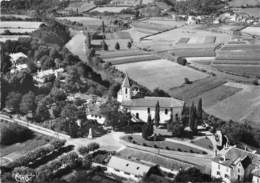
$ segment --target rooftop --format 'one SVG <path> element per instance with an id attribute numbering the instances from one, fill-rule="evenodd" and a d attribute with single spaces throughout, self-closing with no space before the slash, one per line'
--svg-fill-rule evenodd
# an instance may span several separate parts
<path id="1" fill-rule="evenodd" d="M 249 164 L 256 166 L 260 165 L 260 156 L 259 154 L 255 154 L 251 152 L 241 149 L 234 147 L 230 147 L 223 155 L 219 155 L 217 156 L 212 160 L 223 165 L 230 167 L 236 166 L 239 162 L 243 162 L 242 163 L 245 169 Z M 247 159 L 248 161 L 249 159 L 250 163 L 246 162 Z"/>
<path id="2" fill-rule="evenodd" d="M 122 105 L 124 106 L 135 107 L 155 107 L 156 103 L 159 102 L 160 107 L 164 108 L 181 107 L 182 107 L 184 103 L 185 102 L 174 98 L 166 97 L 145 97 L 143 98 L 134 99 L 127 101 L 122 101 Z"/>
<path id="3" fill-rule="evenodd" d="M 121 158 L 120 158 L 116 156 L 112 156 L 108 164 L 108 167 L 110 167 L 124 172 L 138 176 L 142 176 L 148 172 L 150 170 L 151 166 L 148 166 L 148 165 L 135 162 L 131 161 Z"/>

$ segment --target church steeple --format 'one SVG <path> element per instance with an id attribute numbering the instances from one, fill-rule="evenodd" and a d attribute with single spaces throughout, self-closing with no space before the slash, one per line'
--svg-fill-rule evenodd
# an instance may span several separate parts
<path id="1" fill-rule="evenodd" d="M 130 84 L 129 79 L 127 73 L 125 73 L 125 77 L 123 83 L 122 84 L 122 88 L 125 87 L 126 88 L 130 88 L 131 87 Z"/>
<path id="2" fill-rule="evenodd" d="M 132 96 L 131 86 L 129 80 L 127 73 L 125 73 L 125 77 L 121 86 L 121 89 L 118 94 L 118 98 L 117 96 L 119 102 L 131 100 Z"/>

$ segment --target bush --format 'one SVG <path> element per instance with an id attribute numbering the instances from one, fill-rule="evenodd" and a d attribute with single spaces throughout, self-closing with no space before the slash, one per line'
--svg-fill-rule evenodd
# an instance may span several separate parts
<path id="1" fill-rule="evenodd" d="M 153 146 L 154 148 L 158 148 L 158 147 L 155 143 Z"/>
<path id="2" fill-rule="evenodd" d="M 255 85 L 259 85 L 258 79 L 257 78 L 253 80 L 253 84 Z"/>
<path id="3" fill-rule="evenodd" d="M 186 59 L 182 57 L 178 57 L 177 59 L 177 63 L 184 66 L 187 64 L 187 60 Z"/>
<path id="4" fill-rule="evenodd" d="M 33 137 L 33 133 L 29 128 L 22 126 L 19 125 L 15 123 L 11 123 L 7 125 L 2 127 L 1 129 L 0 138 L 0 144 L 3 145 L 8 145 L 19 142 L 22 142 Z"/>
<path id="5" fill-rule="evenodd" d="M 145 143 L 143 143 L 143 146 L 147 146 L 147 144 Z"/>
<path id="6" fill-rule="evenodd" d="M 82 146 L 78 148 L 78 150 L 81 155 L 85 155 L 86 154 L 90 152 L 88 151 L 90 151 L 88 146 Z"/>
<path id="7" fill-rule="evenodd" d="M 184 83 L 187 84 L 192 84 L 192 80 L 191 82 L 188 78 L 184 78 Z"/>
<path id="8" fill-rule="evenodd" d="M 53 149 L 57 149 L 65 145 L 66 141 L 67 140 L 56 139 L 58 140 L 54 140 L 49 143 L 55 148 Z"/>
<path id="9" fill-rule="evenodd" d="M 136 144 L 136 141 L 132 141 L 133 144 Z"/>
<path id="10" fill-rule="evenodd" d="M 90 151 L 93 151 L 99 148 L 101 146 L 97 143 L 93 142 L 94 143 L 90 143 L 88 146 Z"/>
<path id="11" fill-rule="evenodd" d="M 92 164 L 92 162 L 91 157 L 87 156 L 84 156 L 83 160 L 82 161 L 82 167 L 86 169 L 90 169 L 90 168 Z"/>
<path id="12" fill-rule="evenodd" d="M 128 138 L 128 141 L 132 141 L 133 139 L 133 137 L 131 136 L 126 137 Z"/>

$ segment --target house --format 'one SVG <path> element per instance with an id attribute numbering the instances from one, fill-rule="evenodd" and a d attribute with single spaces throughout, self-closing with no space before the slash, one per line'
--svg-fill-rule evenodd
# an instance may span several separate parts
<path id="1" fill-rule="evenodd" d="M 28 58 L 26 54 L 25 56 L 25 54 L 21 52 L 16 52 L 18 53 L 13 53 L 9 54 L 10 58 L 10 62 L 11 61 L 13 65 L 16 65 L 17 60 L 21 58 Z"/>
<path id="2" fill-rule="evenodd" d="M 10 73 L 14 73 L 24 70 L 28 68 L 28 65 L 26 64 L 16 64 L 15 67 L 14 65 L 10 71 Z"/>
<path id="3" fill-rule="evenodd" d="M 141 179 L 144 175 L 148 173 L 149 171 L 153 166 L 137 162 L 132 161 L 115 156 L 112 156 L 107 165 L 108 169 L 107 170 L 109 173 L 114 174 L 118 176 L 133 180 L 133 181 L 137 181 Z"/>
<path id="4" fill-rule="evenodd" d="M 130 85 L 129 79 L 127 75 L 126 73 L 126 76 L 119 91 L 117 96 L 117 100 L 121 103 L 121 108 L 127 112 L 131 112 L 135 117 L 135 118 L 139 119 L 143 121 L 147 121 L 148 115 L 149 113 L 153 119 L 155 112 L 155 107 L 157 103 L 158 102 L 159 102 L 160 110 L 160 122 L 162 123 L 166 123 L 170 118 L 171 112 L 173 112 L 173 114 L 180 114 L 182 110 L 184 103 L 183 101 L 174 98 L 168 97 L 154 97 L 146 96 L 143 98 L 134 98 L 134 94 L 139 91 L 138 90 Z"/>
<path id="5" fill-rule="evenodd" d="M 260 168 L 256 169 L 252 172 L 253 177 L 252 178 L 252 183 L 260 183 Z"/>
<path id="6" fill-rule="evenodd" d="M 54 75 L 56 77 L 61 73 L 65 72 L 64 71 L 64 69 L 62 68 L 58 69 L 55 69 L 57 70 L 51 69 L 50 69 L 42 71 L 38 71 L 36 75 L 33 77 L 35 81 L 36 81 L 41 84 L 41 83 L 45 83 L 46 79 L 52 75 Z"/>
<path id="7" fill-rule="evenodd" d="M 221 178 L 226 182 L 238 182 L 236 181 L 242 182 L 247 179 L 252 175 L 254 175 L 254 171 L 260 164 L 260 155 L 256 154 L 253 152 L 251 152 L 234 147 L 236 146 L 232 146 L 230 147 L 224 148 L 217 156 L 213 158 L 212 162 L 211 171 L 211 176 L 215 178 Z M 255 179 L 257 178 L 256 176 Z"/>

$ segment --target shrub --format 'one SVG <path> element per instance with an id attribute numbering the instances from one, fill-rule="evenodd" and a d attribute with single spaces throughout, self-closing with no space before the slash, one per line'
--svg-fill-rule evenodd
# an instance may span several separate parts
<path id="1" fill-rule="evenodd" d="M 7 125 L 2 127 L 1 129 L 0 138 L 0 144 L 3 145 L 8 145 L 19 142 L 22 142 L 33 137 L 33 133 L 29 128 L 22 126 L 19 125 L 15 123 L 11 123 Z"/>
<path id="2" fill-rule="evenodd" d="M 97 143 L 93 142 L 92 144 L 91 142 L 88 146 L 89 150 L 92 151 L 93 151 L 99 148 L 101 146 Z"/>
<path id="3" fill-rule="evenodd" d="M 147 146 L 147 144 L 145 143 L 143 143 L 143 146 Z"/>
<path id="4" fill-rule="evenodd" d="M 128 141 L 132 141 L 133 139 L 133 137 L 132 136 L 128 136 Z"/>
<path id="5" fill-rule="evenodd" d="M 190 153 L 194 153 L 194 151 L 192 150 L 190 150 Z"/>
<path id="6" fill-rule="evenodd" d="M 81 155 L 85 155 L 86 154 L 90 152 L 88 151 L 90 151 L 88 146 L 82 146 L 78 148 L 78 150 Z"/>
<path id="7" fill-rule="evenodd" d="M 182 152 L 182 150 L 180 148 L 176 149 L 180 152 Z"/>
<path id="8" fill-rule="evenodd" d="M 67 140 L 56 139 L 58 140 L 54 140 L 49 143 L 52 145 L 53 145 L 54 149 L 57 149 L 65 145 L 66 141 Z"/>
<path id="9" fill-rule="evenodd" d="M 120 50 L 120 46 L 118 42 L 116 42 L 115 47 L 116 50 Z"/>
<path id="10" fill-rule="evenodd" d="M 170 149 L 167 145 L 166 148 L 167 150 L 171 150 Z"/>
<path id="11" fill-rule="evenodd" d="M 133 144 L 136 144 L 136 141 L 132 141 Z"/>
<path id="12" fill-rule="evenodd" d="M 158 147 L 155 143 L 153 146 L 154 148 L 158 148 Z"/>
<path id="13" fill-rule="evenodd" d="M 88 156 L 84 156 L 83 160 L 82 161 L 82 167 L 86 169 L 90 169 L 92 162 L 91 158 Z"/>
<path id="14" fill-rule="evenodd" d="M 184 83 L 187 84 L 192 84 L 192 83 L 188 78 L 184 78 Z"/>
<path id="15" fill-rule="evenodd" d="M 187 64 L 187 60 L 186 59 L 182 57 L 178 57 L 177 59 L 177 63 L 184 66 Z"/>
<path id="16" fill-rule="evenodd" d="M 253 80 L 253 84 L 255 85 L 259 85 L 258 79 L 257 78 Z"/>

